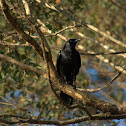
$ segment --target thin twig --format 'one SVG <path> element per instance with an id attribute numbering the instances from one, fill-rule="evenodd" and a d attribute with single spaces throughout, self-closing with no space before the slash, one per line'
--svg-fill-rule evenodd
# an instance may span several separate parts
<path id="1" fill-rule="evenodd" d="M 12 104 L 1 102 L 0 103 L 1 104 L 8 105 L 12 106 Z"/>
<path id="2" fill-rule="evenodd" d="M 96 59 L 97 58 L 102 61 L 108 64 L 113 67 L 117 70 L 121 72 L 123 71 L 124 74 L 126 74 L 126 70 L 124 70 L 124 68 L 120 66 L 115 65 L 114 63 L 109 61 L 108 59 L 101 55 L 96 55 Z M 92 51 L 87 51 L 90 55 L 91 53 L 94 54 L 92 53 L 96 54 Z M 83 50 L 86 50 L 84 46 L 82 46 Z"/>
<path id="3" fill-rule="evenodd" d="M 81 24 L 82 25 L 90 29 L 91 30 L 92 30 L 100 34 L 108 39 L 109 39 L 119 45 L 125 48 L 126 48 L 126 44 L 116 39 L 109 35 L 104 32 L 103 32 L 97 28 L 83 21 L 81 21 L 78 19 L 69 14 L 65 11 L 60 9 L 60 8 L 50 5 L 47 3 L 43 1 L 37 0 L 36 0 L 38 3 L 44 5 L 49 8 L 61 13 L 70 19 Z"/>
<path id="4" fill-rule="evenodd" d="M 84 25 L 77 25 L 73 26 L 68 26 L 60 30 L 55 33 L 48 35 L 46 36 L 54 36 L 68 29 L 72 29 L 78 27 L 82 27 Z"/>
<path id="5" fill-rule="evenodd" d="M 121 51 L 123 52 L 114 52 L 106 53 L 102 52 L 96 53 L 86 53 L 80 52 L 80 55 L 88 55 L 92 56 L 101 55 L 112 55 L 121 54 L 125 54 L 126 52 L 126 51 Z"/>
<path id="6" fill-rule="evenodd" d="M 91 56 L 102 55 L 111 55 L 124 54 L 126 53 L 126 51 L 114 52 L 106 53 L 102 52 L 96 53 L 89 53 L 85 52 L 80 49 L 78 50 L 81 56 L 82 55 L 87 55 Z M 12 46 L 16 46 L 23 47 L 21 46 L 25 47 L 23 46 L 31 47 L 31 45 L 25 44 L 14 44 L 4 43 L 0 43 L 1 46 L 10 46 L 8 47 Z M 50 47 L 51 50 L 59 50 L 62 48 L 56 47 Z M 126 57 L 126 56 L 124 57 L 125 59 Z"/>
<path id="7" fill-rule="evenodd" d="M 67 120 L 63 121 L 48 121 L 44 120 L 30 119 L 26 120 L 25 118 L 25 120 L 13 121 L 9 121 L 2 119 L 0 119 L 0 122 L 7 124 L 20 124 L 18 123 L 23 124 L 25 123 L 30 124 L 41 124 L 56 125 L 65 125 L 79 123 L 85 121 L 89 121 L 90 119 L 90 117 L 88 116 L 83 116 L 83 117 L 72 119 Z M 92 115 L 93 119 L 92 117 L 92 120 L 108 120 L 112 119 L 110 120 L 115 119 L 124 119 L 126 118 L 126 114 L 120 115 L 110 115 L 106 116 L 106 114 L 102 114 L 102 113 L 100 114 Z"/>
<path id="8" fill-rule="evenodd" d="M 72 29 L 69 30 L 73 31 L 82 38 L 93 41 L 94 42 L 99 45 L 106 50 L 112 53 L 116 53 L 117 52 L 113 49 L 111 49 L 106 45 L 105 45 L 102 43 L 88 36 L 86 36 L 80 32 L 76 31 Z M 119 55 L 125 58 L 126 58 L 126 55 L 121 54 L 117 54 Z"/>
<path id="9" fill-rule="evenodd" d="M 119 107 L 110 103 L 105 101 L 98 98 L 97 98 L 89 93 L 85 92 L 81 92 L 73 89 L 72 86 L 68 85 L 65 85 L 65 83 L 61 81 L 56 70 L 52 61 L 51 53 L 49 49 L 50 49 L 47 42 L 44 37 L 42 33 L 42 37 L 41 35 L 40 38 L 41 42 L 43 42 L 46 50 L 44 51 L 46 51 L 45 58 L 47 58 L 46 60 L 49 64 L 50 74 L 52 83 L 59 89 L 65 93 L 69 95 L 74 97 L 76 99 L 80 100 L 83 104 L 87 104 L 97 108 L 98 109 L 104 112 L 111 112 L 113 114 L 118 114 L 122 113 L 121 114 L 125 113 L 125 109 L 121 108 L 121 110 L 120 111 Z M 4 0 L 0 0 L 1 2 L 1 7 L 3 11 L 5 8 L 4 14 L 7 15 L 8 15 L 8 12 L 10 16 L 9 9 L 7 7 L 7 5 Z M 8 18 L 14 18 L 11 16 L 12 17 L 6 16 L 8 20 Z M 39 29 L 36 29 L 38 33 L 40 33 Z M 11 20 L 10 23 L 12 24 Z M 39 54 L 40 56 L 40 53 Z"/>
<path id="10" fill-rule="evenodd" d="M 0 96 L 0 97 L 6 101 L 7 103 L 2 102 L 1 104 L 3 104 L 10 105 L 23 111 L 27 111 L 28 115 L 29 114 L 33 119 L 34 117 L 28 109 L 22 107 L 18 107 L 20 106 L 15 105 L 2 96 Z"/>
<path id="11" fill-rule="evenodd" d="M 118 77 L 122 74 L 124 70 L 121 72 L 120 72 L 113 78 L 112 79 L 108 84 L 103 86 L 103 87 L 95 89 L 84 89 L 76 88 L 81 91 L 96 92 L 102 90 L 109 87 Z"/>
<path id="12" fill-rule="evenodd" d="M 24 119 L 29 119 L 27 117 L 15 114 L 0 114 L 0 117 L 14 117 Z"/>
<path id="13" fill-rule="evenodd" d="M 3 12 L 5 15 L 5 16 L 12 26 L 23 39 L 27 42 L 31 44 L 34 49 L 41 57 L 43 60 L 43 52 L 41 48 L 38 43 L 37 43 L 35 39 L 32 38 L 32 37 L 25 33 L 23 29 L 17 21 L 17 20 L 14 19 L 10 13 L 9 9 L 6 3 L 4 2 L 6 1 L 0 0 L 0 4 Z"/>
<path id="14" fill-rule="evenodd" d="M 119 0 L 118 2 L 113 0 L 110 0 L 112 4 L 113 4 L 121 9 L 122 9 L 126 10 L 126 8 L 121 5 L 118 4 Z"/>

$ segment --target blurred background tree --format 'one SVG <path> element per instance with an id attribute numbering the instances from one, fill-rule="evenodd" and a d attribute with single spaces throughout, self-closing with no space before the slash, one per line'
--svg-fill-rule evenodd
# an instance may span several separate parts
<path id="1" fill-rule="evenodd" d="M 50 5 L 58 7 L 79 20 L 83 21 L 94 26 L 103 31 L 114 38 L 122 42 L 120 45 L 108 39 L 89 29 L 70 19 L 62 13 L 60 13 L 54 10 L 49 8 L 43 4 L 39 4 L 38 0 L 35 1 L 27 0 L 32 15 L 36 20 L 43 32 L 48 42 L 52 52 L 53 60 L 55 65 L 58 52 L 63 46 L 66 41 L 71 38 L 80 38 L 81 40 L 77 46 L 78 51 L 81 53 L 82 65 L 78 76 L 76 82 L 77 86 L 85 89 L 89 88 L 93 89 L 104 86 L 107 83 L 120 71 L 121 71 L 126 64 L 126 53 L 115 55 L 116 54 L 102 55 L 85 55 L 88 53 L 95 53 L 93 54 L 101 53 L 126 52 L 126 42 L 125 44 L 126 36 L 126 0 L 101 0 L 103 1 L 95 0 L 71 0 L 67 1 L 59 0 L 45 0 Z M 27 109 L 32 114 L 32 118 L 40 119 L 53 120 L 61 120 L 70 119 L 87 115 L 81 110 L 77 109 L 73 110 L 69 110 L 60 103 L 55 96 L 48 85 L 46 74 L 46 65 L 37 54 L 29 44 L 28 44 L 21 38 L 7 21 L 4 16 L 0 8 L 0 53 L 10 57 L 20 62 L 25 64 L 43 70 L 43 76 L 41 76 L 37 73 L 25 70 L 18 66 L 14 64 L 8 62 L 4 59 L 0 57 L 0 114 L 7 113 L 25 115 L 31 116 L 25 111 L 21 110 L 18 106 Z M 108 88 L 98 92 L 93 94 L 97 96 L 97 97 L 115 104 L 120 105 L 126 105 L 126 71 L 124 71 L 122 75 Z M 18 19 L 18 21 L 27 34 L 31 36 L 40 44 L 38 37 L 35 32 L 22 14 L 21 12 L 25 10 L 24 7 L 24 0 L 9 0 L 9 7 L 12 15 Z M 77 125 L 115 125 L 126 124 L 126 120 L 122 120 L 102 121 L 92 121 L 83 122 Z M 90 107 L 90 112 L 95 114 L 98 111 Z M 13 104 L 8 103 L 4 98 L 5 98 Z"/>

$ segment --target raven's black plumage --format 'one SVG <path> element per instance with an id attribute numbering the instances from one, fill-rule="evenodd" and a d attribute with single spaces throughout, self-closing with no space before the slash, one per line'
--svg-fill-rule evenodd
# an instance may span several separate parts
<path id="1" fill-rule="evenodd" d="M 73 85 L 73 83 L 76 79 L 76 75 L 78 74 L 80 66 L 81 66 L 81 61 L 79 52 L 75 49 L 76 43 L 80 40 L 78 39 L 71 39 L 69 40 L 68 40 L 65 44 L 63 48 L 59 53 L 57 59 L 57 63 L 56 68 L 57 66 L 57 71 L 62 78 L 68 83 L 66 84 Z M 64 102 L 68 105 L 71 105 L 73 102 L 73 98 L 70 96 L 66 94 L 61 91 L 60 96 Z"/>

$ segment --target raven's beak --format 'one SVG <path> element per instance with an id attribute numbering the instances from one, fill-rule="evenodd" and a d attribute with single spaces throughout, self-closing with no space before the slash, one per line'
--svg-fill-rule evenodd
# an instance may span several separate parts
<path id="1" fill-rule="evenodd" d="M 76 43 L 81 40 L 79 39 L 75 39 L 74 43 L 75 42 Z"/>
<path id="2" fill-rule="evenodd" d="M 78 43 L 76 42 L 80 41 L 80 39 L 76 39 L 75 42 Z"/>

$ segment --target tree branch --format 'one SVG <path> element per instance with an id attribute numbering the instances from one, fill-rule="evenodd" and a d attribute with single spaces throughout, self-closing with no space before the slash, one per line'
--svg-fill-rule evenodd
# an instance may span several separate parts
<path id="1" fill-rule="evenodd" d="M 14 117 L 24 119 L 29 119 L 27 117 L 19 115 L 13 114 L 0 114 L 0 117 L 3 117 L 1 118 L 6 117 Z"/>
<path id="2" fill-rule="evenodd" d="M 56 125 L 63 125 L 74 124 L 79 123 L 81 122 L 90 120 L 90 117 L 86 116 L 85 116 L 78 118 L 68 120 L 62 121 L 48 121 L 44 120 L 30 119 L 24 117 L 24 119 L 22 116 L 18 115 L 14 115 L 10 114 L 11 115 L 7 114 L 9 115 L 4 114 L 6 115 L 2 114 L 4 115 L 0 115 L 0 117 L 2 117 L 0 120 L 0 122 L 7 124 L 20 124 L 18 123 L 25 124 L 23 123 L 32 124 L 41 124 Z M 120 119 L 125 119 L 126 117 L 126 115 L 110 115 L 106 116 L 106 114 L 95 114 L 97 115 L 92 115 L 93 119 L 92 117 L 92 120 L 105 120 Z M 18 121 L 8 121 L 2 118 L 5 117 L 16 117 L 21 119 Z"/>
<path id="3" fill-rule="evenodd" d="M 68 29 L 72 29 L 78 27 L 82 27 L 82 25 L 78 25 L 74 26 L 68 26 L 60 30 L 55 33 L 48 35 L 49 36 L 53 36 L 57 35 L 62 32 Z"/>
<path id="4" fill-rule="evenodd" d="M 109 87 L 118 77 L 122 74 L 124 70 L 121 72 L 120 72 L 113 78 L 112 79 L 108 84 L 103 86 L 103 87 L 95 89 L 84 89 L 76 88 L 81 91 L 96 92 L 102 90 Z"/>
<path id="5" fill-rule="evenodd" d="M 25 70 L 31 71 L 38 74 L 43 75 L 47 73 L 45 73 L 41 70 L 37 68 L 27 65 L 12 58 L 2 54 L 0 54 L 0 59 L 3 59 L 10 63 L 14 64 Z"/>
<path id="6" fill-rule="evenodd" d="M 101 55 L 111 55 L 124 54 L 126 53 L 126 51 L 121 51 L 123 52 L 114 52 L 106 53 L 102 52 L 96 53 L 90 53 L 80 52 L 80 55 L 88 55 L 92 56 Z M 126 57 L 125 56 L 125 58 L 126 58 Z"/>
<path id="7" fill-rule="evenodd" d="M 110 112 L 112 114 L 122 114 L 126 113 L 126 108 L 121 107 L 111 103 L 99 99 L 87 92 L 83 92 L 76 90 L 74 90 L 72 86 L 68 85 L 62 80 L 60 78 L 56 70 L 52 61 L 52 57 L 51 54 L 50 49 L 46 40 L 44 36 L 41 31 L 38 30 L 40 29 L 36 29 L 37 33 L 39 33 L 39 37 L 42 43 L 45 50 L 42 52 L 44 52 L 44 56 L 48 66 L 49 66 L 49 69 L 50 79 L 53 85 L 54 86 L 56 87 L 65 93 L 71 96 L 80 101 L 85 105 L 91 106 L 95 108 L 104 112 Z M 0 0 L 1 1 L 1 5 L 2 9 L 8 20 L 11 24 L 19 27 L 19 25 L 15 24 L 13 24 L 13 20 L 15 20 L 10 18 L 14 18 L 10 15 L 7 5 L 4 0 Z M 20 33 L 18 30 L 21 30 L 19 29 L 18 29 L 13 26 L 16 30 Z M 33 122 L 31 121 L 30 123 L 33 123 L 35 121 L 33 119 Z M 9 12 L 10 17 L 6 16 L 8 15 Z M 36 46 L 32 43 L 30 43 L 34 46 Z M 43 55 L 42 54 L 38 52 L 38 54 L 39 54 Z M 28 122 L 26 121 L 25 121 L 26 123 Z M 38 51 L 40 50 L 35 50 Z M 15 23 L 17 23 L 16 21 Z M 22 35 L 22 32 L 21 33 Z M 41 123 L 41 120 L 40 121 Z"/>
<path id="8" fill-rule="evenodd" d="M 39 53 L 39 54 L 43 60 L 43 53 L 41 47 L 39 45 L 36 41 L 37 40 L 35 40 L 27 34 L 26 34 L 19 24 L 16 20 L 17 19 L 14 19 L 11 15 L 8 7 L 4 0 L 0 0 L 0 4 L 3 12 L 4 12 L 5 16 L 12 26 L 18 33 L 22 38 L 23 39 L 27 42 L 31 44 L 37 53 Z"/>
<path id="9" fill-rule="evenodd" d="M 41 0 L 36 0 L 39 4 L 44 5 L 49 8 L 56 11 L 61 13 L 70 19 L 81 24 L 82 25 L 90 29 L 91 30 L 92 30 L 107 38 L 108 39 L 109 39 L 119 45 L 125 48 L 126 48 L 126 44 L 121 42 L 121 41 L 118 40 L 109 35 L 104 32 L 103 32 L 97 28 L 83 21 L 81 21 L 74 17 L 69 14 L 63 10 L 59 9 L 61 8 L 55 7 L 53 6 L 48 4 L 47 2 L 46 4 L 43 0 L 39 1 Z"/>
<path id="10" fill-rule="evenodd" d="M 112 52 L 110 54 L 117 54 L 125 58 L 126 58 L 126 55 L 122 54 L 120 53 L 122 52 L 119 52 L 115 53 L 117 52 L 113 49 L 111 49 L 106 45 L 105 45 L 102 43 L 96 40 L 91 38 L 91 37 L 86 36 L 80 32 L 76 31 L 72 29 L 70 30 L 73 31 L 82 38 L 84 38 L 88 40 L 90 40 L 101 46 L 101 47 L 110 52 Z M 105 53 L 105 55 L 110 55 L 108 54 L 110 53 Z M 124 50 L 122 53 L 126 53 Z M 102 52 L 101 55 L 104 55 Z M 83 53 L 82 52 L 82 54 L 83 54 Z M 94 52 L 94 54 L 95 54 L 95 53 Z M 97 54 L 96 53 L 96 55 L 97 55 Z"/>
<path id="11" fill-rule="evenodd" d="M 125 54 L 126 52 L 126 51 L 114 52 L 107 53 L 103 52 L 93 53 L 95 52 L 91 53 L 88 53 L 80 49 L 78 50 L 81 56 L 82 55 L 86 55 L 90 56 L 103 55 L 112 55 Z M 0 43 L 1 46 L 10 46 L 8 47 L 13 46 L 11 47 L 15 46 L 14 47 L 16 46 L 25 47 L 31 47 L 31 45 L 25 44 L 12 44 L 4 42 L 5 43 Z M 49 48 L 52 50 L 59 50 L 62 48 L 57 47 L 53 47 L 53 46 Z M 126 57 L 125 55 L 122 55 L 125 59 Z M 50 34 L 49 36 L 51 36 Z M 78 46 L 79 46 L 79 45 L 78 44 Z"/>
<path id="12" fill-rule="evenodd" d="M 108 64 L 109 64 L 116 69 L 121 72 L 122 70 L 124 74 L 126 74 L 126 70 L 123 70 L 125 69 L 121 66 L 118 66 L 114 64 L 114 63 L 109 61 L 108 59 L 101 55 L 96 55 L 96 59 L 97 58 L 102 61 Z M 95 53 L 92 51 L 86 51 L 89 53 Z M 82 46 L 84 51 L 85 50 L 86 50 L 84 46 Z M 82 50 L 82 49 L 81 48 L 81 50 Z"/>
<path id="13" fill-rule="evenodd" d="M 0 96 L 0 98 L 4 99 L 7 103 L 3 102 L 0 103 L 3 104 L 4 104 L 12 106 L 21 110 L 22 111 L 24 111 L 27 112 L 33 119 L 34 117 L 30 112 L 29 110 L 23 107 L 18 107 L 20 106 L 15 105 L 2 96 Z"/>

